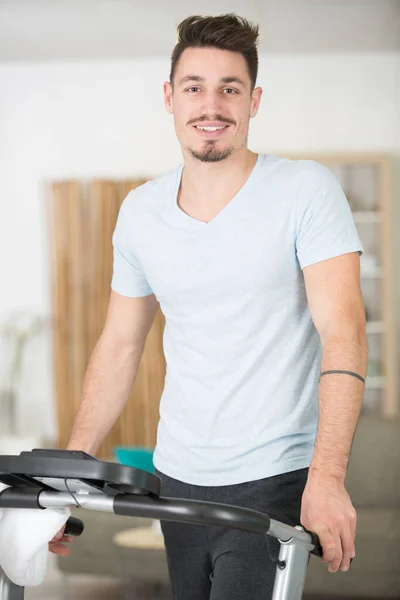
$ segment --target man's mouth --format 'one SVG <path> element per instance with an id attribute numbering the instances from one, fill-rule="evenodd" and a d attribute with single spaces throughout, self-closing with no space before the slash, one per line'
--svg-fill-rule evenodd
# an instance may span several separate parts
<path id="1" fill-rule="evenodd" d="M 202 123 L 193 126 L 198 132 L 201 137 L 208 138 L 213 138 L 218 137 L 223 135 L 224 133 L 230 126 L 229 124 L 217 123 L 200 124 Z"/>
<path id="2" fill-rule="evenodd" d="M 228 125 L 214 126 L 205 126 L 197 125 L 196 128 L 200 130 L 209 132 L 214 131 L 218 131 L 224 129 L 228 127 Z"/>

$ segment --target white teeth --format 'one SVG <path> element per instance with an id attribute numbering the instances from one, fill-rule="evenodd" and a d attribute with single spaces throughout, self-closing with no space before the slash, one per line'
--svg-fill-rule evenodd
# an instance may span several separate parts
<path id="1" fill-rule="evenodd" d="M 215 127 L 206 127 L 196 126 L 198 129 L 206 131 L 215 131 L 220 130 L 225 128 L 227 126 Z"/>

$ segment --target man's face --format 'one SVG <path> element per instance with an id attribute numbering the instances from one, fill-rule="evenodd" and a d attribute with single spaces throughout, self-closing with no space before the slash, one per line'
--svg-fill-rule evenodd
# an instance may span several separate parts
<path id="1" fill-rule="evenodd" d="M 188 48 L 183 52 L 177 67 L 172 88 L 170 83 L 164 83 L 165 104 L 169 113 L 173 114 L 177 137 L 183 149 L 202 162 L 215 162 L 223 160 L 235 152 L 247 146 L 249 119 L 256 115 L 261 97 L 262 90 L 258 87 L 251 93 L 251 83 L 245 59 L 240 53 L 210 48 Z"/>

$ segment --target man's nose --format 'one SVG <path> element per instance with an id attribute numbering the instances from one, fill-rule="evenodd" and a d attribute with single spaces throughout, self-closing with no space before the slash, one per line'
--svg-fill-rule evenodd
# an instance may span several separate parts
<path id="1" fill-rule="evenodd" d="M 210 92 L 203 95 L 202 102 L 202 106 L 203 114 L 210 116 L 212 119 L 218 114 L 223 114 L 223 102 L 220 95 L 214 92 Z"/>

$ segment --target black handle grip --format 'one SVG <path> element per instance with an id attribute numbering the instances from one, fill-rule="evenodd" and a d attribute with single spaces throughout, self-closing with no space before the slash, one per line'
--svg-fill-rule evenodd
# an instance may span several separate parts
<path id="1" fill-rule="evenodd" d="M 80 519 L 73 517 L 71 517 L 67 520 L 65 529 L 64 534 L 65 535 L 75 536 L 76 537 L 81 535 L 84 529 L 84 524 Z"/>
<path id="2" fill-rule="evenodd" d="M 311 550 L 311 554 L 312 554 L 318 557 L 322 558 L 323 554 L 323 549 L 321 545 L 318 537 L 317 534 L 307 530 L 305 530 L 311 537 L 311 543 L 315 545 L 314 546 L 313 550 Z"/>
<path id="3" fill-rule="evenodd" d="M 264 534 L 270 529 L 270 517 L 266 514 L 252 509 L 207 501 L 147 496 L 142 496 L 135 494 L 119 494 L 114 497 L 113 504 L 114 513 L 119 515 L 134 516 L 204 525 L 214 525 Z"/>

